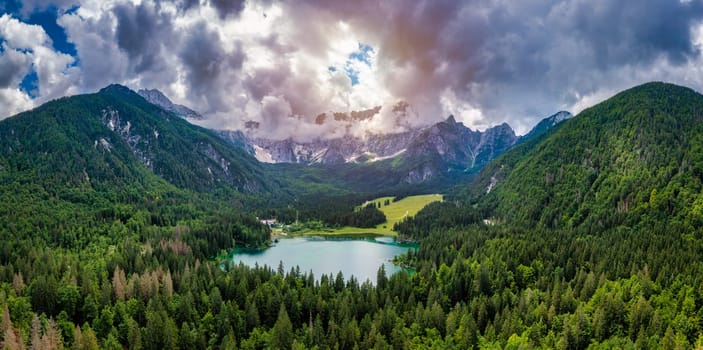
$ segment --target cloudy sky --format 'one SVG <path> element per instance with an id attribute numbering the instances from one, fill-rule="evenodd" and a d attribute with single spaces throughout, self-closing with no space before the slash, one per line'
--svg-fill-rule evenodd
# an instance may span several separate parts
<path id="1" fill-rule="evenodd" d="M 245 121 L 257 120 L 275 137 L 319 134 L 312 121 L 320 112 L 358 110 L 386 105 L 379 118 L 362 125 L 372 131 L 393 131 L 395 126 L 387 121 L 389 106 L 403 100 L 413 105 L 412 123 L 419 124 L 442 120 L 452 113 L 469 127 L 481 129 L 507 121 L 519 133 L 524 133 L 540 119 L 561 109 L 577 112 L 627 87 L 653 80 L 669 81 L 703 91 L 703 0 L 485 0 L 481 1 L 417 0 L 294 0 L 285 1 L 263 0 L 3 0 L 0 9 L 0 119 L 61 96 L 95 91 L 113 82 L 135 88 L 158 88 L 178 103 L 185 104 L 207 116 L 206 125 L 219 128 L 241 128 Z"/>

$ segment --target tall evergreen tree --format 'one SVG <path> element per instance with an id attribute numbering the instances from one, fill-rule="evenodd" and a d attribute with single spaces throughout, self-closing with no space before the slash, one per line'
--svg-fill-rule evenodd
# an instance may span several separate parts
<path id="1" fill-rule="evenodd" d="M 281 304 L 278 315 L 278 317 L 271 332 L 271 347 L 278 349 L 291 349 L 294 339 L 293 326 L 290 320 L 289 316 L 287 312 L 284 304 Z"/>

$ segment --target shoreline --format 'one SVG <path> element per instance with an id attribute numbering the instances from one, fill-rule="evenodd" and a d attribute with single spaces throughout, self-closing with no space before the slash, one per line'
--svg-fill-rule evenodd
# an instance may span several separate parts
<path id="1" fill-rule="evenodd" d="M 397 232 L 382 229 L 374 228 L 343 227 L 343 228 L 324 230 L 312 230 L 308 229 L 295 232 L 289 232 L 286 237 L 313 236 L 343 236 L 347 235 L 352 236 L 359 236 L 370 235 L 377 236 L 396 237 L 398 236 Z"/>

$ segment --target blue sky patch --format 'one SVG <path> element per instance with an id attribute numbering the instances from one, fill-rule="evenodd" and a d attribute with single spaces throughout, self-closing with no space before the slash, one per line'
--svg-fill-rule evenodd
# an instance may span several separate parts
<path id="1" fill-rule="evenodd" d="M 40 25 L 51 39 L 54 50 L 76 57 L 77 53 L 76 47 L 73 43 L 69 42 L 65 30 L 57 22 L 59 12 L 57 8 L 53 5 L 41 10 L 35 10 L 29 14 L 28 18 L 24 17 L 21 12 L 23 4 L 18 0 L 10 0 L 8 1 L 0 1 L 0 13 L 8 13 L 22 22 L 27 24 Z M 71 13 L 76 11 L 79 6 L 75 6 L 65 13 Z"/>
<path id="2" fill-rule="evenodd" d="M 358 85 L 359 81 L 359 75 L 358 77 L 359 72 L 357 70 L 353 69 L 351 65 L 350 65 L 348 61 L 345 67 L 345 71 L 347 75 L 351 81 L 352 86 Z"/>
<path id="3" fill-rule="evenodd" d="M 19 12 L 21 8 L 22 4 L 19 0 L 6 0 L 8 1 L 4 1 L 0 2 L 0 13 L 9 13 L 16 17 L 19 17 Z"/>
<path id="4" fill-rule="evenodd" d="M 359 43 L 358 46 L 358 50 L 350 54 L 349 57 L 350 60 L 356 60 L 364 63 L 369 66 L 371 65 L 370 60 L 370 54 L 374 52 L 373 48 L 370 46 L 365 44 Z"/>
<path id="5" fill-rule="evenodd" d="M 33 99 L 38 96 L 38 76 L 33 66 L 32 66 L 29 73 L 25 76 L 20 84 L 20 90 L 24 92 L 28 95 Z"/>
<path id="6" fill-rule="evenodd" d="M 374 52 L 373 48 L 367 44 L 358 43 L 358 50 L 351 53 L 345 63 L 345 71 L 350 80 L 351 80 L 352 86 L 359 84 L 359 71 L 353 68 L 352 61 L 356 61 L 361 62 L 371 67 L 370 54 Z"/>
<path id="7" fill-rule="evenodd" d="M 65 30 L 57 24 L 58 11 L 54 6 L 48 9 L 43 11 L 36 11 L 32 13 L 26 22 L 30 24 L 34 24 L 42 26 L 46 33 L 51 38 L 54 50 L 76 57 L 77 55 L 76 47 L 73 43 L 69 42 Z"/>
<path id="8" fill-rule="evenodd" d="M 65 11 L 65 14 L 73 14 L 77 13 L 77 12 L 80 7 L 79 5 L 75 5 L 69 8 Z"/>

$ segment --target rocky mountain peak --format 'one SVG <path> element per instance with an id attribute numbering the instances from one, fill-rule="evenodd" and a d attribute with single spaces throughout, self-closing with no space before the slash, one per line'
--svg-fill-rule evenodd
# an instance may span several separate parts
<path id="1" fill-rule="evenodd" d="M 568 119 L 572 118 L 573 116 L 570 112 L 566 111 L 560 111 L 548 118 L 551 118 L 554 124 L 552 125 L 554 125 Z"/>
<path id="2" fill-rule="evenodd" d="M 134 93 L 134 91 L 123 85 L 117 84 L 111 84 L 99 90 L 100 93 L 114 93 L 125 94 Z"/>
<path id="3" fill-rule="evenodd" d="M 501 135 L 506 137 L 509 139 L 515 139 L 517 138 L 515 134 L 515 132 L 510 125 L 505 122 L 490 128 L 486 129 L 484 132 L 485 135 Z"/>
<path id="4" fill-rule="evenodd" d="M 572 113 L 565 111 L 560 111 L 556 113 L 543 119 L 532 129 L 526 134 L 520 137 L 518 142 L 521 142 L 533 137 L 540 135 L 551 128 L 559 124 L 564 121 L 569 119 L 573 117 Z"/>
<path id="5" fill-rule="evenodd" d="M 157 89 L 140 89 L 137 93 L 149 102 L 158 106 L 169 112 L 173 113 L 181 118 L 190 119 L 204 119 L 201 115 L 187 107 L 179 104 L 174 104 L 170 99 Z"/>

